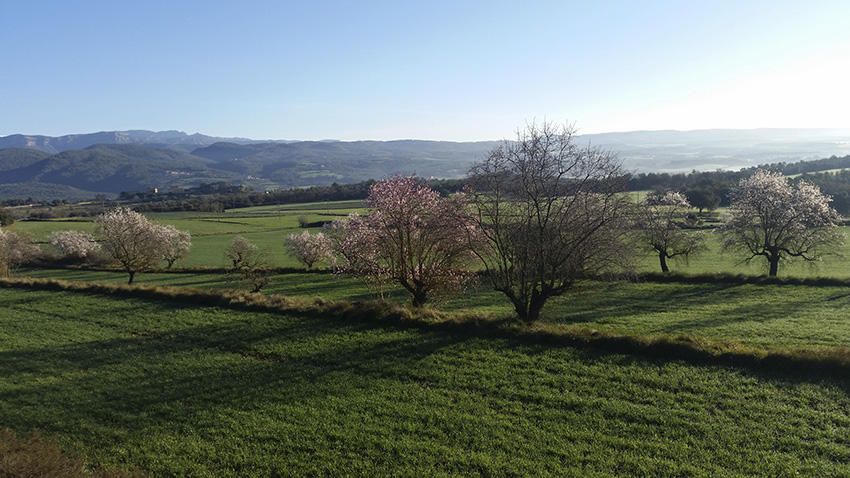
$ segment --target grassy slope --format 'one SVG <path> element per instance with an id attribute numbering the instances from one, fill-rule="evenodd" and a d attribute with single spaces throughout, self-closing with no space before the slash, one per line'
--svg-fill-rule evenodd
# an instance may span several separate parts
<path id="1" fill-rule="evenodd" d="M 361 474 L 428 475 L 446 473 L 509 475 L 513 474 L 598 476 L 611 475 L 832 475 L 850 473 L 850 444 L 848 437 L 850 402 L 845 381 L 794 381 L 726 368 L 702 367 L 518 343 L 398 327 L 205 308 L 67 293 L 0 290 L 0 423 L 22 431 L 37 428 L 60 437 L 64 445 L 81 450 L 93 463 L 138 465 L 155 475 L 266 476 L 276 469 L 284 474 Z"/>

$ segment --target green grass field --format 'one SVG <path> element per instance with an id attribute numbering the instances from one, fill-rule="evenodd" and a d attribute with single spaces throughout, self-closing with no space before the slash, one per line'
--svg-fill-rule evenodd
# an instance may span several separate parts
<path id="1" fill-rule="evenodd" d="M 0 290 L 0 422 L 19 431 L 37 429 L 56 437 L 69 450 L 80 453 L 93 465 L 133 466 L 154 476 L 432 475 L 533 476 L 834 476 L 850 474 L 850 401 L 845 380 L 794 380 L 724 367 L 695 366 L 673 361 L 643 359 L 397 326 L 188 306 L 176 303 L 107 298 L 78 293 Z"/>
<path id="2" fill-rule="evenodd" d="M 39 430 L 94 466 L 135 468 L 154 476 L 449 476 L 850 476 L 850 380 L 839 374 L 814 379 L 789 370 L 686 362 L 664 355 L 655 358 L 549 344 L 458 329 L 198 306 L 167 300 L 117 298 L 76 292 L 0 289 L 0 425 L 22 433 Z M 850 343 L 850 290 L 840 286 L 586 281 L 546 305 L 543 324 L 552 330 L 610 333 L 642 338 L 662 337 L 735 344 L 771 351 L 843 351 Z M 299 215 L 312 222 L 336 219 L 363 208 L 359 201 L 252 207 L 220 213 L 162 213 L 150 218 L 192 232 L 194 247 L 183 267 L 223 267 L 223 251 L 234 235 L 242 234 L 266 250 L 276 267 L 298 266 L 284 251 L 283 238 L 298 229 Z M 300 299 L 363 301 L 377 296 L 357 278 L 324 273 L 277 273 L 265 292 Z M 506 298 L 482 285 L 436 301 L 432 306 L 442 311 L 502 317 L 512 314 Z M 242 287 L 222 273 L 177 271 L 138 274 L 138 284 L 220 289 Z M 741 266 L 738 258 L 720 250 L 718 238 L 711 237 L 708 252 L 672 269 L 686 273 L 724 272 L 762 274 L 761 265 Z M 123 284 L 127 276 L 115 272 L 67 269 L 18 270 L 18 276 Z M 13 227 L 43 242 L 53 230 L 93 228 L 88 220 L 18 221 Z M 795 263 L 780 269 L 780 275 L 850 277 L 849 255 L 813 268 Z M 639 259 L 639 270 L 656 271 L 655 258 L 648 253 Z M 404 292 L 389 287 L 385 300 L 407 302 Z"/>

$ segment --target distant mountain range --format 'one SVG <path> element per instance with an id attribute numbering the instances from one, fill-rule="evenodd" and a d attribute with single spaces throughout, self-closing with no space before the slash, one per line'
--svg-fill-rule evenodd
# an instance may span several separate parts
<path id="1" fill-rule="evenodd" d="M 433 177 L 462 177 L 473 163 L 484 158 L 498 141 L 460 142 L 412 140 L 384 141 L 265 141 L 242 138 L 224 138 L 173 131 L 158 132 L 134 130 L 60 136 L 16 135 L 0 137 L 0 198 L 81 199 L 104 193 L 188 187 L 202 182 L 221 181 L 245 184 L 256 189 L 265 189 L 353 182 L 399 173 Z M 627 169 L 635 171 L 676 171 L 732 169 L 779 161 L 789 162 L 850 154 L 850 130 L 826 129 L 758 129 L 750 130 L 646 131 L 581 135 L 578 140 L 618 152 Z"/>

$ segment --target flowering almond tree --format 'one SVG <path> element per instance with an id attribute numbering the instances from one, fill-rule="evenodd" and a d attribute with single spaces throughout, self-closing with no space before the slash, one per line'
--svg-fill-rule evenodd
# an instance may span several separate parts
<path id="1" fill-rule="evenodd" d="M 248 240 L 241 236 L 235 236 L 225 251 L 225 257 L 231 264 L 230 274 L 238 277 L 245 281 L 250 287 L 252 292 L 256 293 L 261 291 L 270 281 L 272 272 L 265 255 L 257 246 Z"/>
<path id="2" fill-rule="evenodd" d="M 704 238 L 700 233 L 686 231 L 683 227 L 691 205 L 682 193 L 672 192 L 649 194 L 639 206 L 638 213 L 638 227 L 644 243 L 649 246 L 651 250 L 658 254 L 660 265 L 662 272 L 669 272 L 668 259 L 687 258 L 704 247 Z"/>
<path id="3" fill-rule="evenodd" d="M 341 262 L 339 266 L 344 271 L 365 277 L 372 282 L 393 282 L 404 288 L 412 297 L 412 304 L 416 307 L 424 305 L 434 293 L 458 290 L 470 277 L 470 273 L 463 269 L 470 256 L 467 241 L 467 224 L 464 220 L 466 203 L 462 194 L 444 199 L 429 187 L 420 183 L 413 177 L 395 177 L 376 183 L 371 187 L 367 202 L 372 211 L 365 217 L 354 215 L 333 229 L 334 248 Z"/>
<path id="4" fill-rule="evenodd" d="M 190 232 L 179 230 L 171 225 L 162 225 L 157 232 L 162 242 L 162 249 L 163 259 L 166 263 L 168 269 L 172 268 L 173 264 L 187 255 L 192 245 Z"/>
<path id="5" fill-rule="evenodd" d="M 67 230 L 65 231 L 58 231 L 51 234 L 49 238 L 49 243 L 61 253 L 65 257 L 81 260 L 85 259 L 100 251 L 101 247 L 92 235 L 83 231 Z"/>
<path id="6" fill-rule="evenodd" d="M 327 260 L 331 257 L 331 242 L 325 234 L 320 232 L 313 234 L 307 231 L 299 233 L 294 233 L 287 236 L 285 244 L 290 253 L 301 263 L 309 270 L 315 265 Z"/>
<path id="7" fill-rule="evenodd" d="M 764 257 L 768 263 L 770 276 L 776 276 L 780 261 L 798 258 L 807 261 L 817 261 L 843 242 L 843 235 L 837 227 L 841 217 L 830 205 L 830 198 L 822 193 L 818 187 L 806 181 L 800 181 L 792 185 L 782 173 L 758 170 L 751 177 L 743 179 L 732 193 L 732 203 L 730 209 L 730 218 L 723 228 L 725 247 L 740 250 L 749 255 L 744 261 L 749 261 L 757 257 Z"/>
<path id="8" fill-rule="evenodd" d="M 162 231 L 162 227 L 149 221 L 145 216 L 128 208 L 119 207 L 103 213 L 95 219 L 96 233 L 102 240 L 103 247 L 128 275 L 128 285 L 133 283 L 136 273 L 148 270 L 156 266 L 164 256 L 164 245 Z"/>

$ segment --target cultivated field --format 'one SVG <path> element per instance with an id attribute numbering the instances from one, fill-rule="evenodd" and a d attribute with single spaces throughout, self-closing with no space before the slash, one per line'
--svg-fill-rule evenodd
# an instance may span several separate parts
<path id="1" fill-rule="evenodd" d="M 263 294 L 292 298 L 306 306 L 278 311 L 256 310 L 246 305 L 216 307 L 180 299 L 86 291 L 49 291 L 23 283 L 0 289 L 0 425 L 22 433 L 37 429 L 94 467 L 133 469 L 155 476 L 422 475 L 681 476 L 833 476 L 850 474 L 850 406 L 847 345 L 850 341 L 850 289 L 839 281 L 761 284 L 713 277 L 584 282 L 548 304 L 533 336 L 499 320 L 512 312 L 505 298 L 481 285 L 434 302 L 435 317 L 424 321 L 376 320 L 331 312 L 311 313 L 312 304 L 357 304 L 377 297 L 360 279 L 320 271 L 276 274 Z M 149 218 L 192 232 L 193 252 L 171 272 L 139 273 L 138 286 L 173 286 L 214 292 L 240 286 L 213 269 L 225 266 L 223 251 L 234 235 L 243 235 L 265 250 L 276 267 L 298 267 L 283 249 L 283 236 L 299 230 L 299 216 L 310 222 L 333 220 L 363 208 L 359 201 L 246 208 L 217 214 L 184 213 L 150 214 Z M 711 272 L 764 273 L 760 267 L 742 267 L 712 239 L 708 252 L 672 269 L 685 275 Z M 72 269 L 20 270 L 17 275 L 86 283 L 123 284 L 127 277 L 121 272 Z M 69 229 L 92 230 L 90 220 L 16 222 L 12 228 L 43 242 L 52 231 Z M 839 259 L 814 269 L 790 264 L 779 276 L 849 278 L 850 259 Z M 390 303 L 405 304 L 409 296 L 391 287 L 383 295 Z M 802 358 L 802 362 L 761 360 L 773 353 Z M 654 256 L 641 257 L 640 271 L 656 271 Z M 479 329 L 478 318 L 498 324 Z"/>

